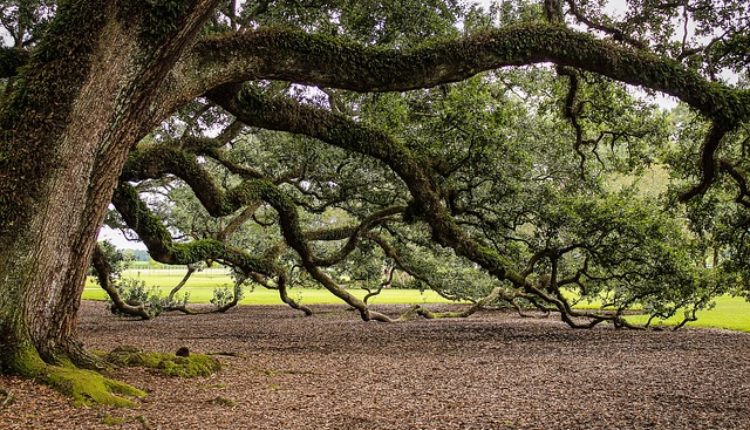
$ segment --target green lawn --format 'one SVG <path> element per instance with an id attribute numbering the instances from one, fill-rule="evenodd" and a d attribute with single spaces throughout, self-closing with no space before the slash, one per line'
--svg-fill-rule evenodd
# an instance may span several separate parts
<path id="1" fill-rule="evenodd" d="M 750 332 L 750 303 L 742 298 L 727 296 L 722 296 L 715 299 L 716 305 L 713 309 L 700 312 L 697 313 L 698 320 L 687 324 L 688 326 L 697 327 L 721 328 L 741 331 L 746 332 Z M 643 316 L 634 316 L 629 319 L 636 323 L 646 323 L 647 317 Z M 665 324 L 674 325 L 682 321 L 682 315 L 667 320 Z"/>
<path id="2" fill-rule="evenodd" d="M 698 313 L 698 321 L 689 323 L 688 326 L 722 328 L 750 332 L 750 304 L 742 298 L 723 296 L 716 299 L 716 306 L 712 309 Z M 198 272 L 192 276 L 181 292 L 190 292 L 190 303 L 208 303 L 215 287 L 224 285 L 232 286 L 232 279 L 224 274 Z M 448 301 L 432 291 L 421 292 L 416 290 L 389 289 L 369 301 L 374 304 L 406 304 L 429 303 L 447 303 Z M 125 276 L 143 279 L 147 286 L 158 286 L 165 296 L 170 289 L 180 281 L 182 274 L 178 271 L 169 271 L 168 272 L 127 270 Z M 289 295 L 303 304 L 337 304 L 343 302 L 324 289 L 306 289 L 292 288 Z M 249 305 L 273 305 L 282 304 L 276 291 L 258 287 L 252 292 L 248 291 L 241 303 Z M 105 300 L 105 294 L 92 279 L 88 279 L 82 298 L 89 300 Z M 632 316 L 631 321 L 640 323 L 645 322 L 646 316 Z M 669 325 L 677 324 L 682 318 L 676 317 L 664 322 Z M 365 291 L 355 289 L 350 291 L 361 298 L 365 295 Z"/>
<path id="3" fill-rule="evenodd" d="M 190 292 L 190 303 L 208 303 L 212 296 L 214 288 L 226 285 L 231 287 L 233 282 L 230 276 L 219 274 L 208 274 L 199 272 L 192 275 L 186 286 L 182 288 L 181 293 Z M 433 291 L 426 291 L 422 293 L 418 290 L 389 289 L 384 291 L 379 295 L 368 301 L 373 304 L 407 304 L 430 303 L 449 303 Z M 141 272 L 140 276 L 136 270 L 129 270 L 124 272 L 124 276 L 142 279 L 147 286 L 157 286 L 165 296 L 181 279 L 182 275 L 175 271 L 168 273 L 161 273 L 157 271 Z M 338 304 L 343 302 L 324 289 L 290 288 L 289 293 L 290 297 L 304 304 Z M 241 304 L 256 305 L 274 305 L 283 304 L 279 298 L 278 291 L 257 287 L 251 293 L 248 288 Z M 83 299 L 90 300 L 105 300 L 106 294 L 93 279 L 89 277 L 83 295 Z M 355 289 L 351 293 L 361 298 L 367 293 L 363 290 Z"/>

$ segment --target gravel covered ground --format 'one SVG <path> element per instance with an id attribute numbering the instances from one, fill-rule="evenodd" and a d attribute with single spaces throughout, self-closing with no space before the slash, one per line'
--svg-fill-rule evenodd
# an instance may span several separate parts
<path id="1" fill-rule="evenodd" d="M 510 313 L 482 313 L 465 320 L 417 321 L 401 324 L 363 323 L 351 312 L 336 306 L 314 307 L 319 313 L 307 319 L 285 307 L 241 307 L 223 315 L 188 316 L 168 315 L 146 323 L 120 320 L 107 313 L 102 303 L 85 302 L 83 306 L 80 333 L 87 347 L 108 350 L 120 345 L 130 345 L 149 350 L 170 351 L 186 345 L 194 352 L 233 353 L 237 356 L 220 356 L 225 369 L 210 378 L 170 379 L 139 369 L 119 370 L 114 376 L 150 392 L 136 409 L 72 408 L 67 399 L 46 388 L 17 378 L 0 377 L 0 386 L 12 391 L 15 401 L 0 410 L 0 429 L 96 429 L 100 428 L 201 429 L 457 429 L 697 428 L 750 429 L 750 334 L 696 329 L 674 332 L 615 331 L 605 327 L 587 331 L 571 330 L 553 318 L 542 320 L 522 319 Z M 378 309 L 394 313 L 403 308 L 386 307 Z"/>

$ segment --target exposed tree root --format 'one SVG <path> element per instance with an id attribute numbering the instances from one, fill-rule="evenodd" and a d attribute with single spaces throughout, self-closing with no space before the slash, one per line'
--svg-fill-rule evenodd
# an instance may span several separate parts
<path id="1" fill-rule="evenodd" d="M 8 390 L 3 387 L 0 387 L 0 394 L 1 398 L 0 405 L 0 409 L 1 409 L 8 405 L 12 404 L 14 400 L 14 396 L 12 391 Z"/>

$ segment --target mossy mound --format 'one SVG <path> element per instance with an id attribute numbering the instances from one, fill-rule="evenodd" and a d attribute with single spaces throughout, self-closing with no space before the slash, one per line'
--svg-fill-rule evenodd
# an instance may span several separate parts
<path id="1" fill-rule="evenodd" d="M 174 354 L 157 352 L 145 352 L 134 348 L 126 347 L 119 347 L 114 350 L 105 356 L 105 360 L 115 365 L 123 367 L 141 367 L 155 369 L 166 376 L 185 377 L 196 377 L 209 376 L 221 369 L 221 365 L 218 360 L 210 356 L 202 354 L 191 354 L 188 356 L 178 356 Z"/>
<path id="2" fill-rule="evenodd" d="M 71 397 L 75 406 L 87 406 L 95 404 L 122 407 L 131 407 L 136 405 L 133 401 L 121 395 L 140 398 L 145 397 L 147 393 L 127 384 L 108 378 L 94 371 L 64 366 L 48 366 L 43 379 L 51 387 Z"/>

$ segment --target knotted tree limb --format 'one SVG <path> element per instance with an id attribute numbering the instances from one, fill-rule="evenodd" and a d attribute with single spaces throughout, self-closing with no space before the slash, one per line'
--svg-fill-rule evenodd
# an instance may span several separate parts
<path id="1" fill-rule="evenodd" d="M 263 259 L 253 256 L 242 250 L 227 245 L 223 242 L 213 239 L 196 240 L 186 243 L 174 243 L 169 232 L 157 217 L 151 213 L 147 206 L 140 198 L 136 190 L 125 182 L 120 182 L 113 196 L 112 203 L 123 218 L 128 227 L 134 230 L 145 244 L 152 258 L 166 264 L 188 265 L 207 260 L 223 262 L 234 267 L 247 274 L 255 272 L 271 276 L 275 275 L 274 264 Z"/>
<path id="2" fill-rule="evenodd" d="M 331 227 L 305 231 L 303 235 L 305 239 L 310 242 L 319 241 L 335 241 L 346 240 L 347 242 L 335 252 L 326 257 L 311 256 L 313 263 L 320 267 L 329 267 L 338 264 L 348 257 L 356 248 L 361 239 L 370 234 L 372 229 L 382 224 L 395 215 L 402 214 L 407 208 L 403 206 L 391 206 L 380 210 L 364 218 L 359 224 L 352 226 Z M 275 245 L 266 252 L 266 255 L 278 257 L 283 252 L 287 245 L 285 241 L 281 241 Z"/>

